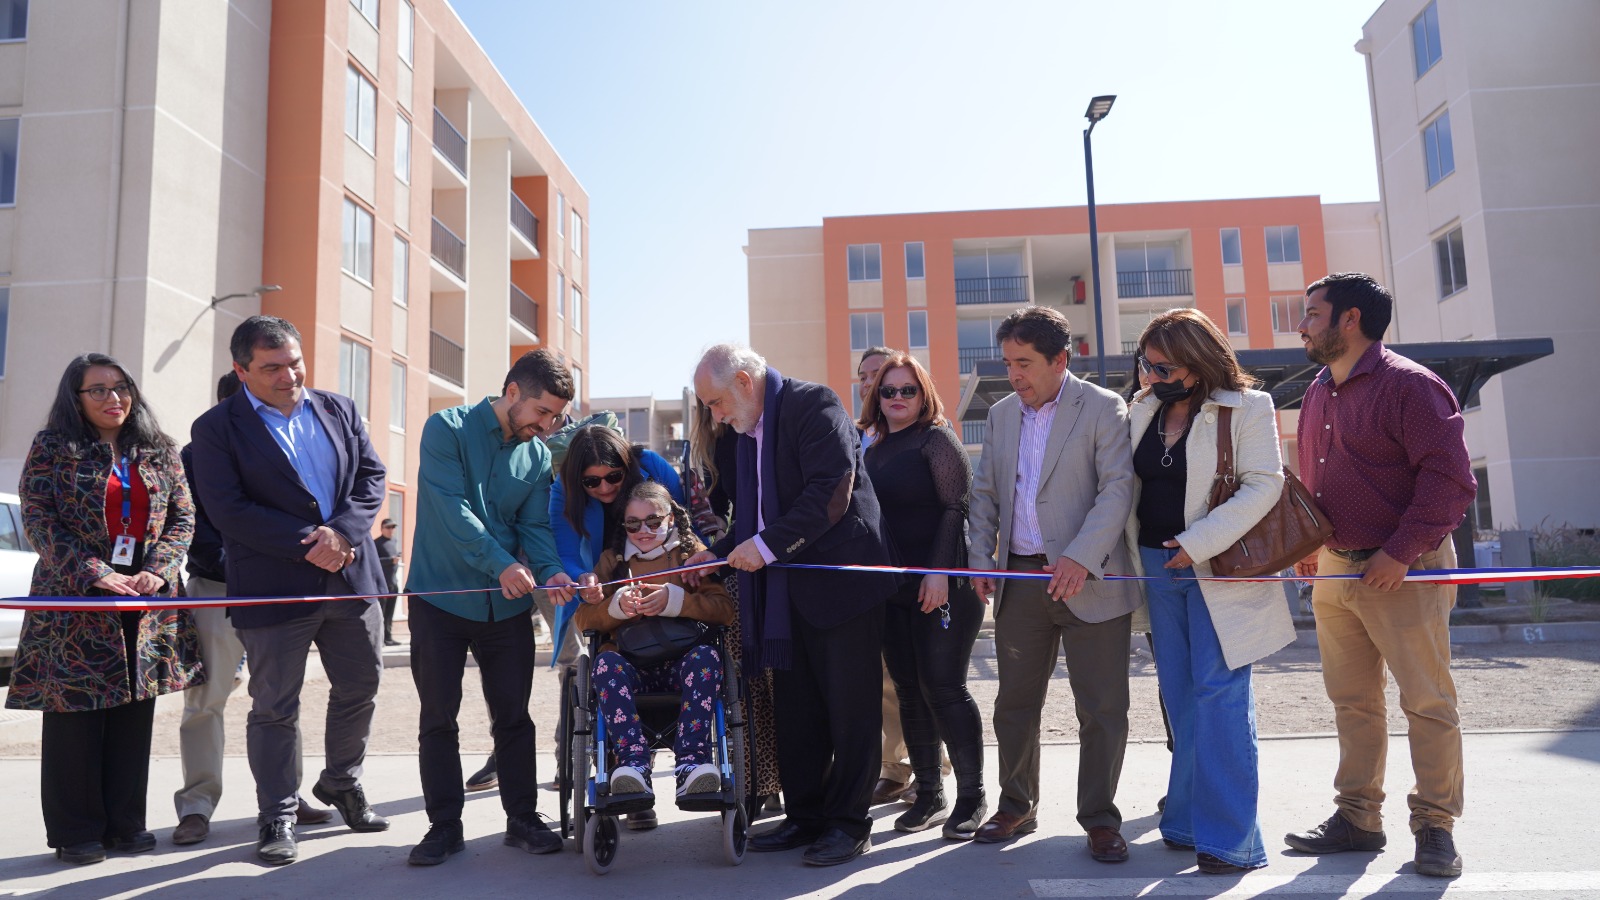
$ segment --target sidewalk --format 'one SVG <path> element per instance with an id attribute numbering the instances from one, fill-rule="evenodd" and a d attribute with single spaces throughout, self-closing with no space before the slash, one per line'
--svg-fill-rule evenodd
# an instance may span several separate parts
<path id="1" fill-rule="evenodd" d="M 1588 856 L 1586 812 L 1600 806 L 1600 731 L 1467 735 L 1468 810 L 1457 837 L 1467 874 L 1454 881 L 1411 875 L 1411 841 L 1405 830 L 1404 796 L 1411 780 L 1405 740 L 1391 741 L 1387 852 L 1313 858 L 1287 854 L 1281 834 L 1308 827 L 1328 816 L 1337 745 L 1329 738 L 1270 739 L 1261 743 L 1262 814 L 1270 865 L 1240 878 L 1196 875 L 1191 854 L 1166 850 L 1160 840 L 1155 802 L 1164 792 L 1168 754 L 1158 743 L 1130 745 L 1119 794 L 1133 859 L 1117 866 L 1090 861 L 1071 811 L 1077 746 L 1054 744 L 1043 748 L 1044 796 L 1040 831 L 1006 846 L 964 845 L 943 841 L 936 830 L 918 835 L 897 834 L 890 824 L 903 806 L 877 807 L 874 851 L 855 863 L 827 870 L 801 866 L 798 853 L 750 856 L 736 869 L 722 862 L 720 826 L 709 814 L 683 814 L 666 801 L 660 803 L 661 828 L 649 833 L 623 832 L 615 865 L 604 879 L 589 874 L 577 852 L 534 857 L 500 845 L 504 822 L 495 791 L 469 796 L 465 818 L 468 849 L 436 869 L 410 868 L 405 855 L 426 829 L 415 755 L 370 756 L 363 781 L 370 799 L 394 824 L 387 833 L 355 834 L 338 825 L 302 829 L 301 861 L 276 869 L 255 862 L 254 806 L 246 760 L 229 757 L 226 791 L 208 842 L 180 849 L 169 842 L 174 819 L 169 798 L 180 782 L 177 759 L 154 759 L 150 779 L 150 823 L 161 843 L 155 852 L 80 868 L 64 866 L 47 853 L 39 808 L 37 759 L 0 760 L 10 815 L 0 820 L 0 896 L 229 898 L 338 896 L 342 900 L 440 895 L 693 898 L 866 897 L 1348 897 L 1380 895 L 1600 898 L 1600 861 Z M 541 793 L 542 811 L 554 815 L 556 794 Z M 306 770 L 314 773 L 319 760 L 308 756 Z M 993 747 L 986 762 L 993 786 Z M 670 796 L 670 778 L 657 785 Z M 539 771 L 553 771 L 546 756 Z"/>

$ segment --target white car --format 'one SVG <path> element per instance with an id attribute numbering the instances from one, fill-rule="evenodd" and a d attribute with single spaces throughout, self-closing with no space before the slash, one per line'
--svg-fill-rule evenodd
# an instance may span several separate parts
<path id="1" fill-rule="evenodd" d="M 18 597 L 27 595 L 37 559 L 23 530 L 19 496 L 0 492 L 0 597 Z M 20 610 L 0 609 L 0 668 L 9 667 L 15 655 L 24 615 Z"/>

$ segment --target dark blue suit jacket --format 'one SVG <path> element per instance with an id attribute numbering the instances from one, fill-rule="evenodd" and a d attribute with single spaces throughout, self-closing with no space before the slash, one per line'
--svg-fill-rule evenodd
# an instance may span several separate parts
<path id="1" fill-rule="evenodd" d="M 342 580 L 351 594 L 377 594 L 387 589 L 371 530 L 385 500 L 386 470 L 372 446 L 353 401 L 335 393 L 305 389 L 321 427 L 333 442 L 337 460 L 334 509 L 322 511 L 242 390 L 200 416 L 191 427 L 194 484 L 213 524 L 223 536 L 226 552 L 227 587 L 230 596 L 313 596 L 326 594 Z M 308 547 L 299 543 L 323 523 L 341 535 L 354 547 L 355 559 L 337 577 L 305 560 Z M 234 627 L 247 628 L 276 624 L 313 613 L 316 603 L 230 608 Z"/>

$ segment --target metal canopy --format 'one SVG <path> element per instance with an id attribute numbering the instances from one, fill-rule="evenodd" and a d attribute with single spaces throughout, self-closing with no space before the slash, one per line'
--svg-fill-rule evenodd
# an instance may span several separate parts
<path id="1" fill-rule="evenodd" d="M 1448 384 L 1464 408 L 1491 377 L 1537 359 L 1554 354 L 1551 338 L 1519 339 L 1421 343 L 1388 345 L 1390 349 L 1431 369 Z M 1309 362 L 1303 348 L 1248 349 L 1236 353 L 1245 369 L 1263 381 L 1262 389 L 1271 393 L 1278 409 L 1299 409 L 1306 388 L 1323 366 Z M 958 417 L 962 421 L 984 421 L 990 406 L 1012 392 L 1000 359 L 977 361 L 962 397 Z M 1126 396 L 1135 376 L 1133 355 L 1106 356 L 1109 387 Z M 1068 367 L 1077 377 L 1092 382 L 1098 382 L 1094 357 L 1074 358 Z"/>

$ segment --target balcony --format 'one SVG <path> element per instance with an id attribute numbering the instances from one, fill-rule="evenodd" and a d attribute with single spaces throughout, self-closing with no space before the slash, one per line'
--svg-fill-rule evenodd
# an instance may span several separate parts
<path id="1" fill-rule="evenodd" d="M 527 330 L 530 335 L 537 336 L 538 305 L 525 293 L 513 284 L 509 291 L 509 313 L 512 320 Z"/>
<path id="2" fill-rule="evenodd" d="M 465 180 L 467 173 L 467 142 L 463 135 L 453 126 L 440 110 L 434 109 L 433 145 L 442 157 L 453 166 L 457 173 Z"/>
<path id="3" fill-rule="evenodd" d="M 464 369 L 465 347 L 435 331 L 430 331 L 429 372 L 458 387 L 464 387 Z"/>
<path id="4" fill-rule="evenodd" d="M 1027 304 L 1029 297 L 1028 276 L 1006 276 L 1002 277 L 968 278 L 955 278 L 956 304 L 961 305 L 998 303 L 1015 304 Z"/>
<path id="5" fill-rule="evenodd" d="M 1125 355 L 1135 355 L 1138 351 L 1138 340 L 1129 341 L 1124 339 L 1121 343 L 1121 352 Z"/>
<path id="6" fill-rule="evenodd" d="M 432 258 L 458 279 L 465 282 L 466 243 L 437 218 L 432 218 L 431 251 Z"/>
<path id="7" fill-rule="evenodd" d="M 1160 270 L 1118 271 L 1117 276 L 1118 293 L 1121 299 L 1178 296 L 1192 296 L 1192 269 L 1166 269 Z"/>
<path id="8" fill-rule="evenodd" d="M 964 445 L 980 445 L 985 441 L 987 421 L 962 421 L 961 426 L 961 437 Z"/>
<path id="9" fill-rule="evenodd" d="M 538 246 L 538 218 L 520 198 L 511 192 L 510 197 L 510 225 L 513 233 L 527 243 L 522 249 L 517 246 L 518 242 L 514 240 L 511 255 L 513 259 L 535 259 L 539 257 Z"/>
<path id="10" fill-rule="evenodd" d="M 996 360 L 1001 359 L 1001 350 L 997 347 L 964 347 L 958 349 L 958 369 L 960 374 L 966 374 L 972 372 L 978 362 L 986 360 Z"/>

